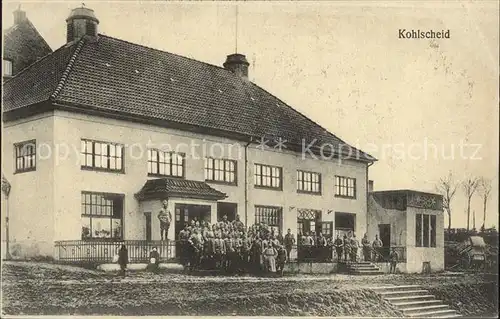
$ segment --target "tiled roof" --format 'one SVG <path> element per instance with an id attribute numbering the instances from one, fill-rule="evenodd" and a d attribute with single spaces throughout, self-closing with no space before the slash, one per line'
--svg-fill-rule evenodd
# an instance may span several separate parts
<path id="1" fill-rule="evenodd" d="M 350 150 L 352 155 L 371 162 L 374 158 L 350 146 L 314 122 L 268 92 L 251 82 L 241 78 L 224 68 L 106 36 L 100 35 L 98 41 L 85 38 L 75 46 L 60 49 L 5 83 L 4 111 L 10 111 L 24 107 L 45 97 L 58 105 L 69 105 L 78 108 L 95 110 L 194 126 L 203 128 L 235 133 L 257 139 L 262 138 L 269 140 L 284 139 L 287 145 L 303 146 L 315 141 L 315 145 L 330 144 L 324 150 L 337 149 Z M 64 72 L 63 61 L 67 64 Z M 48 74 L 49 82 L 44 78 Z"/>
<path id="2" fill-rule="evenodd" d="M 160 178 L 158 179 L 152 179 L 147 181 L 140 191 L 136 194 L 136 198 L 140 200 L 153 199 L 160 199 L 172 197 L 191 198 L 213 200 L 218 200 L 226 198 L 226 194 L 219 191 L 213 188 L 205 182 L 171 178 Z"/>
<path id="3" fill-rule="evenodd" d="M 15 74 L 53 51 L 29 20 L 25 19 L 19 23 L 12 26 L 4 31 L 4 36 L 3 57 L 12 61 L 13 63 L 13 74 Z"/>

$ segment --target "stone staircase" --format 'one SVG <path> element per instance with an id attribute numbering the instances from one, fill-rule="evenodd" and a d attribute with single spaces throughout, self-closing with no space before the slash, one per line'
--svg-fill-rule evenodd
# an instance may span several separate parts
<path id="1" fill-rule="evenodd" d="M 397 309 L 403 312 L 404 317 L 413 318 L 456 318 L 461 316 L 457 311 L 452 309 L 442 301 L 437 299 L 428 291 L 417 285 L 409 285 L 405 286 L 400 286 L 378 287 L 372 289 L 384 299 L 393 305 Z"/>
<path id="2" fill-rule="evenodd" d="M 351 262 L 346 264 L 348 274 L 363 275 L 378 275 L 383 273 L 380 269 L 380 268 L 370 262 Z"/>

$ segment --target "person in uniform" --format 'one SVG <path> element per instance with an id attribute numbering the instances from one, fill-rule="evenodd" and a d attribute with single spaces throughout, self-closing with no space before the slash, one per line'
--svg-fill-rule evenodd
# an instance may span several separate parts
<path id="1" fill-rule="evenodd" d="M 361 243 L 363 251 L 364 261 L 370 261 L 371 244 L 366 233 L 362 239 Z"/>
<path id="2" fill-rule="evenodd" d="M 283 230 L 279 230 L 279 234 L 277 235 L 277 239 L 280 245 L 284 245 L 284 237 L 282 231 Z"/>
<path id="3" fill-rule="evenodd" d="M 168 233 L 170 226 L 172 218 L 171 212 L 168 209 L 168 201 L 169 200 L 165 199 L 162 202 L 162 207 L 160 211 L 157 216 L 160 222 L 160 228 L 161 240 L 168 240 Z"/>
<path id="4" fill-rule="evenodd" d="M 337 260 L 339 263 L 342 259 L 342 254 L 344 243 L 340 237 L 341 236 L 337 234 L 337 236 L 334 242 L 333 243 L 333 247 L 334 247 L 336 252 Z"/>
<path id="5" fill-rule="evenodd" d="M 284 243 L 286 251 L 287 261 L 291 260 L 290 259 L 290 254 L 294 244 L 295 244 L 295 240 L 294 236 L 291 232 L 291 229 L 288 229 L 284 239 Z"/>
<path id="6" fill-rule="evenodd" d="M 262 240 L 261 240 L 259 235 L 257 235 L 251 246 L 252 260 L 252 267 L 254 272 L 258 272 L 260 270 L 262 263 Z"/>
<path id="7" fill-rule="evenodd" d="M 284 247 L 283 245 L 279 245 L 277 250 L 278 252 L 276 263 L 276 268 L 277 272 L 281 275 L 283 275 L 283 273 L 286 261 L 287 261 L 287 252 Z"/>
<path id="8" fill-rule="evenodd" d="M 381 251 L 381 249 L 383 245 L 382 241 L 378 238 L 378 235 L 375 235 L 375 240 L 374 240 L 372 245 L 374 249 L 375 253 L 375 261 L 380 261 Z"/>
<path id="9" fill-rule="evenodd" d="M 229 233 L 225 236 L 224 240 L 226 251 L 225 269 L 227 272 L 231 271 L 234 264 L 234 250 L 233 241 Z"/>
<path id="10" fill-rule="evenodd" d="M 327 243 L 326 239 L 321 232 L 320 232 L 316 242 L 316 246 L 319 247 L 325 247 Z"/>
<path id="11" fill-rule="evenodd" d="M 188 249 L 188 241 L 190 237 L 190 233 L 187 225 L 185 225 L 183 229 L 179 232 L 179 243 L 180 253 L 181 265 L 186 266 L 188 259 L 187 253 Z"/>
<path id="12" fill-rule="evenodd" d="M 240 251 L 242 263 L 242 267 L 244 271 L 248 270 L 248 266 L 250 254 L 251 241 L 246 233 L 242 233 L 241 247 Z"/>
<path id="13" fill-rule="evenodd" d="M 358 254 L 359 243 L 357 239 L 355 234 L 354 233 L 351 239 L 351 260 L 355 262 L 357 262 L 357 258 Z"/>
<path id="14" fill-rule="evenodd" d="M 390 264 L 390 273 L 396 273 L 396 268 L 399 258 L 399 256 L 395 249 L 393 248 L 389 256 Z"/>
<path id="15" fill-rule="evenodd" d="M 225 243 L 223 239 L 222 240 L 221 235 L 220 233 L 216 233 L 216 238 L 214 242 L 214 251 L 215 255 L 216 267 L 218 267 L 222 268 L 224 265 L 225 253 L 226 255 Z"/>
<path id="16" fill-rule="evenodd" d="M 239 232 L 243 231 L 245 227 L 243 223 L 242 221 L 241 223 L 240 216 L 238 215 L 236 215 L 235 220 L 232 222 L 233 228 Z"/>
<path id="17" fill-rule="evenodd" d="M 268 242 L 265 247 L 264 251 L 263 252 L 265 268 L 268 272 L 275 273 L 276 271 L 276 258 L 278 254 L 272 243 L 273 242 Z"/>
<path id="18" fill-rule="evenodd" d="M 346 234 L 344 234 L 343 239 L 344 260 L 347 262 L 351 255 L 351 243 L 350 238 L 348 238 Z"/>

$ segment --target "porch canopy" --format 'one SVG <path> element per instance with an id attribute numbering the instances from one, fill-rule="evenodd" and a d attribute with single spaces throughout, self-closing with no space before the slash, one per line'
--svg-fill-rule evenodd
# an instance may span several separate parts
<path id="1" fill-rule="evenodd" d="M 134 196 L 139 200 L 162 199 L 171 197 L 210 200 L 217 201 L 226 198 L 226 194 L 213 188 L 205 182 L 172 178 L 160 178 L 148 180 L 139 192 Z"/>

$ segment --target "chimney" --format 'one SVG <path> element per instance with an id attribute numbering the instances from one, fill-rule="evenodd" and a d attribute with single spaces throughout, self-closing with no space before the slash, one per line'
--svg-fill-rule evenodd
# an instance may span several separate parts
<path id="1" fill-rule="evenodd" d="M 18 24 L 22 23 L 22 22 L 27 20 L 26 16 L 26 12 L 21 10 L 19 6 L 13 13 L 14 17 L 14 24 Z"/>
<path id="2" fill-rule="evenodd" d="M 69 16 L 66 20 L 67 26 L 67 43 L 79 40 L 82 37 L 86 35 L 94 37 L 97 37 L 98 33 L 97 27 L 99 23 L 99 21 L 94 14 L 94 10 L 82 6 L 82 7 L 73 9 Z"/>
<path id="3" fill-rule="evenodd" d="M 234 54 L 228 55 L 226 60 L 224 64 L 223 65 L 225 69 L 230 71 L 241 77 L 241 78 L 248 79 L 248 70 L 249 64 L 247 60 L 246 59 L 245 55 L 236 53 Z"/>
<path id="4" fill-rule="evenodd" d="M 369 180 L 368 183 L 368 192 L 373 192 L 374 190 L 374 182 L 373 180 Z"/>

